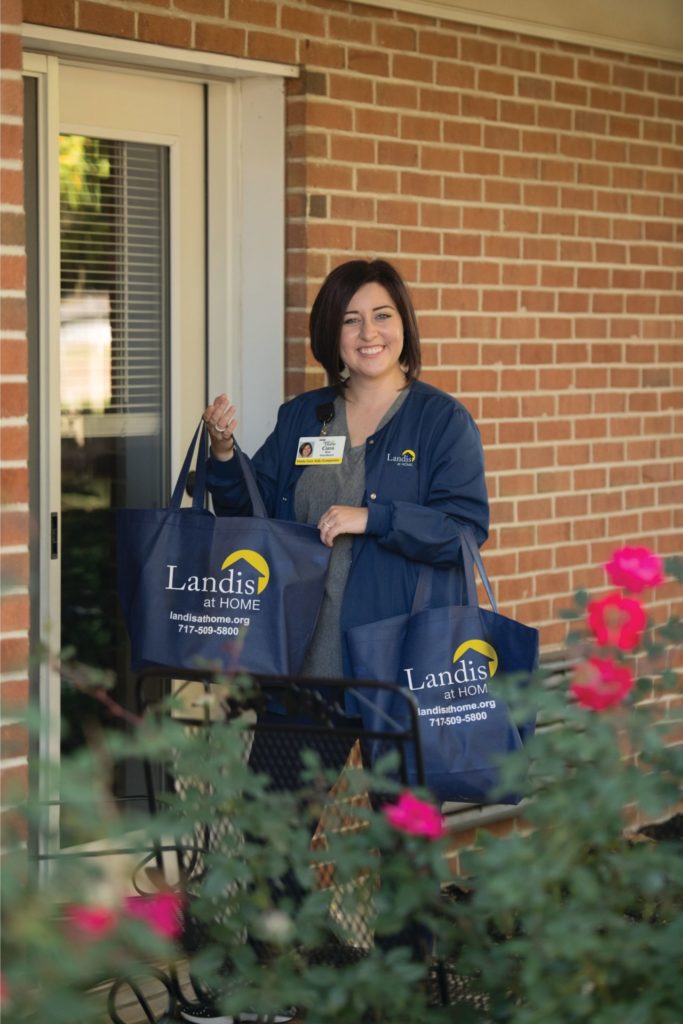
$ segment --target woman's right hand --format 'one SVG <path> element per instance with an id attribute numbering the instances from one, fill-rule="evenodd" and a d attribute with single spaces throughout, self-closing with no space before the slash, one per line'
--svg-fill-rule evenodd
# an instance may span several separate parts
<path id="1" fill-rule="evenodd" d="M 234 432 L 237 421 L 235 417 L 235 409 L 226 394 L 221 394 L 214 399 L 213 403 L 206 408 L 203 414 L 203 419 L 207 423 L 211 442 L 211 451 L 213 456 L 220 461 L 227 461 L 233 457 L 234 441 Z"/>

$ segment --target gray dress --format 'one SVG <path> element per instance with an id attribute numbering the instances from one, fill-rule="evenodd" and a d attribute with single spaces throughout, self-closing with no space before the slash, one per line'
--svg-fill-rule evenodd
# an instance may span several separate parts
<path id="1" fill-rule="evenodd" d="M 351 448 L 348 433 L 345 400 L 339 395 L 335 400 L 332 434 L 346 436 L 343 461 L 339 464 L 309 466 L 303 472 L 295 488 L 295 517 L 298 522 L 317 525 L 323 513 L 332 505 L 362 506 L 365 489 L 365 443 Z M 351 564 L 354 535 L 339 535 L 334 541 L 322 604 L 314 635 L 301 672 L 304 676 L 323 678 L 342 677 L 343 671 L 340 621 L 343 596 Z M 386 424 L 399 408 L 408 393 L 407 388 L 400 392 L 378 425 L 378 430 Z"/>

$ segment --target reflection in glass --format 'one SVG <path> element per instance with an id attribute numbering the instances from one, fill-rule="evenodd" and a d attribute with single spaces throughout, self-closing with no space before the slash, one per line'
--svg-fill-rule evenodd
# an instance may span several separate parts
<path id="1" fill-rule="evenodd" d="M 62 647 L 83 664 L 112 676 L 115 699 L 132 708 L 126 638 L 117 603 L 115 508 L 160 506 L 167 490 L 165 437 L 168 386 L 168 151 L 165 147 L 63 134 L 60 138 L 61 317 L 60 350 L 62 513 L 61 527 Z M 81 744 L 89 722 L 102 717 L 101 706 L 65 682 L 62 692 L 63 750 Z M 134 785 L 130 769 L 122 769 L 114 783 L 117 796 L 127 796 Z"/>

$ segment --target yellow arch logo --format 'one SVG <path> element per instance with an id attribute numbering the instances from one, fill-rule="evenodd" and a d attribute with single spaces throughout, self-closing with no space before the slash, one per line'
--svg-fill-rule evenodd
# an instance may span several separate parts
<path id="1" fill-rule="evenodd" d="M 498 656 L 494 648 L 489 644 L 482 640 L 475 639 L 464 642 L 458 647 L 453 656 L 454 663 L 466 654 L 470 650 L 474 650 L 490 660 L 490 678 L 494 676 L 498 667 Z"/>
<path id="2" fill-rule="evenodd" d="M 404 456 L 409 456 L 411 461 L 414 462 L 416 458 L 416 454 L 413 450 L 409 449 L 407 449 L 402 452 L 403 457 Z"/>
<path id="3" fill-rule="evenodd" d="M 263 557 L 257 552 L 247 549 L 241 549 L 231 553 L 224 561 L 220 570 L 225 570 L 241 560 L 245 560 L 259 575 L 259 579 L 257 585 L 257 593 L 261 594 L 268 584 L 270 576 L 270 572 L 268 564 Z"/>

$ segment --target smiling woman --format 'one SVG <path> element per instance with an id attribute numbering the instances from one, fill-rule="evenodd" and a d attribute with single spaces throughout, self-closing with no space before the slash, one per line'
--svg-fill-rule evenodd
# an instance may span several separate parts
<path id="1" fill-rule="evenodd" d="M 253 458 L 254 469 L 270 515 L 318 526 L 322 543 L 333 549 L 324 600 L 304 671 L 317 678 L 349 675 L 344 633 L 349 628 L 410 610 L 421 562 L 436 568 L 432 599 L 436 604 L 462 601 L 459 526 L 470 526 L 481 545 L 488 533 L 488 508 L 480 435 L 469 413 L 458 400 L 419 381 L 420 349 L 418 322 L 408 290 L 397 270 L 387 261 L 356 259 L 339 265 L 324 280 L 310 312 L 311 351 L 327 372 L 330 386 L 301 395 L 280 408 L 276 428 Z M 234 459 L 232 434 L 236 424 L 236 409 L 222 394 L 204 412 L 213 440 L 207 475 L 218 515 L 248 514 L 249 503 L 238 461 Z M 302 449 L 319 436 L 330 456 L 307 461 L 301 458 Z"/>
<path id="2" fill-rule="evenodd" d="M 408 613 L 413 603 L 421 564 L 434 567 L 430 599 L 436 605 L 462 603 L 460 528 L 468 525 L 480 545 L 488 534 L 488 507 L 481 440 L 471 415 L 457 399 L 419 381 L 420 347 L 417 321 L 408 290 L 395 268 L 384 260 L 355 260 L 340 265 L 327 276 L 313 304 L 309 322 L 312 353 L 328 373 L 329 386 L 299 396 L 280 408 L 275 429 L 252 460 L 255 474 L 269 516 L 318 527 L 321 543 L 332 549 L 323 599 L 302 673 L 320 682 L 320 698 L 325 701 L 325 680 L 352 675 L 346 633 L 353 627 Z M 235 406 L 222 394 L 204 412 L 213 445 L 206 475 L 217 515 L 249 515 L 252 507 L 239 458 L 234 457 Z M 362 726 L 360 703 L 353 691 L 346 697 L 351 739 L 340 737 L 332 764 L 328 752 L 325 767 L 341 769 Z M 267 711 L 264 717 L 282 723 L 282 715 Z M 315 447 L 316 457 L 303 455 Z"/>

